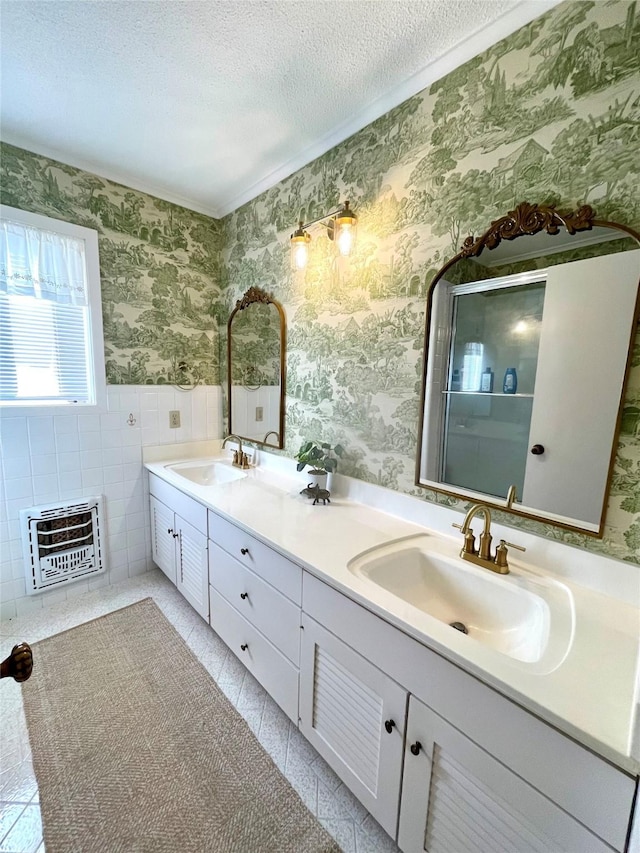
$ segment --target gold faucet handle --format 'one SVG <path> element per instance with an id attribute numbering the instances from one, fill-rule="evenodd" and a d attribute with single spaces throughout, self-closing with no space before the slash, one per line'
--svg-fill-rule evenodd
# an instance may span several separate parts
<path id="1" fill-rule="evenodd" d="M 472 529 L 464 529 L 464 525 L 453 523 L 452 526 L 464 532 L 464 543 L 461 554 L 475 554 L 475 539 Z"/>
<path id="2" fill-rule="evenodd" d="M 508 562 L 507 557 L 508 553 L 507 546 L 514 548 L 522 552 L 526 551 L 526 548 L 513 543 L 507 542 L 502 538 L 499 545 L 496 549 L 495 556 L 495 565 L 508 571 Z"/>
<path id="3" fill-rule="evenodd" d="M 527 548 L 501 539 L 500 542 L 501 545 L 507 546 L 511 548 L 514 548 L 522 552 L 526 552 Z"/>

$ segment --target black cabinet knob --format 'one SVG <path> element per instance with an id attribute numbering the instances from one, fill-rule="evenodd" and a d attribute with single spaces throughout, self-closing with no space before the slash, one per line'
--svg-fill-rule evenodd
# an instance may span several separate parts
<path id="1" fill-rule="evenodd" d="M 172 534 L 173 533 L 173 529 L 172 528 L 168 528 L 167 531 L 168 534 Z"/>
<path id="2" fill-rule="evenodd" d="M 544 454 L 545 450 L 544 446 L 540 444 L 536 444 L 532 446 L 530 450 L 531 454 L 536 455 L 540 455 Z"/>
<path id="3" fill-rule="evenodd" d="M 173 538 L 179 538 L 179 533 L 173 533 Z"/>
<path id="4" fill-rule="evenodd" d="M 241 553 L 242 555 L 246 555 L 249 553 L 249 549 L 247 548 L 241 548 Z"/>
<path id="5" fill-rule="evenodd" d="M 412 754 L 417 756 L 419 753 L 422 747 L 421 742 L 417 741 L 409 747 Z"/>
<path id="6" fill-rule="evenodd" d="M 243 643 L 242 645 L 241 643 L 241 649 L 242 651 L 246 651 L 248 649 L 248 645 L 247 643 Z"/>
<path id="7" fill-rule="evenodd" d="M 393 729 L 394 728 L 396 724 L 395 724 L 394 720 L 390 719 L 391 720 L 386 720 L 384 724 L 387 733 L 391 734 Z"/>
<path id="8" fill-rule="evenodd" d="M 244 592 L 240 594 L 241 599 L 245 600 L 246 599 L 248 598 L 248 594 L 245 592 Z"/>

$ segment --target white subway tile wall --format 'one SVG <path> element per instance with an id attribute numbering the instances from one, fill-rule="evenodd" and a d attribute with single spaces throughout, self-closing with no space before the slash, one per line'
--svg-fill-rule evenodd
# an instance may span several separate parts
<path id="1" fill-rule="evenodd" d="M 3 409 L 0 414 L 0 619 L 11 618 L 147 571 L 152 566 L 148 514 L 148 497 L 142 465 L 142 447 L 220 438 L 222 434 L 222 398 L 220 386 L 205 386 L 183 392 L 171 386 L 108 386 L 108 411 L 100 414 L 26 416 Z M 101 493 L 105 498 L 107 541 L 107 573 L 91 580 L 79 581 L 58 589 L 32 596 L 26 596 L 19 512 L 22 508 Z M 181 428 L 169 428 L 169 413 L 172 409 L 180 412 Z"/>

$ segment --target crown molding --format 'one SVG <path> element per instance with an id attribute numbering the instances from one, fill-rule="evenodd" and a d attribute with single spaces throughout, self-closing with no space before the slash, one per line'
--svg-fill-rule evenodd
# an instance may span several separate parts
<path id="1" fill-rule="evenodd" d="M 562 0 L 522 0 L 519 4 L 496 21 L 479 28 L 438 58 L 430 62 L 421 70 L 370 103 L 328 133 L 246 190 L 231 197 L 219 200 L 218 208 L 221 216 L 229 214 L 305 166 L 368 125 L 384 114 L 445 76 L 466 62 L 559 4 Z"/>

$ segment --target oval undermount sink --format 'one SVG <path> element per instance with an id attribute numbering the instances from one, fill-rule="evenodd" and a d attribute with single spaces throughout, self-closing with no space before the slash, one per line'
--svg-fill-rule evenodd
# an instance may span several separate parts
<path id="1" fill-rule="evenodd" d="M 421 611 L 448 625 L 462 623 L 470 640 L 476 641 L 516 661 L 528 664 L 543 663 L 546 671 L 556 668 L 566 656 L 572 640 L 574 624 L 574 608 L 571 593 L 565 585 L 554 580 L 513 566 L 509 575 L 499 575 L 463 561 L 450 541 L 429 535 L 418 535 L 371 549 L 352 559 L 348 565 L 350 571 Z"/>
<path id="2" fill-rule="evenodd" d="M 190 461 L 167 465 L 166 468 L 179 476 L 183 477 L 198 485 L 219 485 L 242 479 L 248 475 L 240 469 L 232 467 L 231 462 L 219 461 L 214 462 L 210 461 L 195 461 Z"/>

